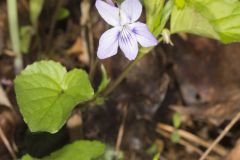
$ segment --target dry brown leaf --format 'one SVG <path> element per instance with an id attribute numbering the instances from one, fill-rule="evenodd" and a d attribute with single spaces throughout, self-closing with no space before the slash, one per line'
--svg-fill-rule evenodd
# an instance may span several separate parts
<path id="1" fill-rule="evenodd" d="M 87 65 L 89 64 L 89 55 L 88 55 L 86 42 L 79 36 L 74 43 L 71 48 L 70 48 L 66 51 L 68 55 L 78 55 L 78 57 L 79 61 Z"/>
<path id="2" fill-rule="evenodd" d="M 201 37 L 189 36 L 187 41 L 175 41 L 175 47 L 169 48 L 167 55 L 174 65 L 173 69 L 175 74 L 182 93 L 183 98 L 186 104 L 190 105 L 202 103 L 214 103 L 226 99 L 233 90 L 239 89 L 240 73 L 239 63 L 240 59 L 240 45 L 238 44 L 221 45 L 215 41 Z"/>
<path id="3" fill-rule="evenodd" d="M 4 105 L 9 107 L 12 108 L 12 105 L 9 100 L 6 94 L 1 85 L 0 86 L 0 105 Z"/>
<path id="4" fill-rule="evenodd" d="M 217 103 L 212 104 L 198 105 L 192 105 L 187 107 L 185 106 L 177 106 L 177 105 L 170 107 L 174 110 L 180 113 L 184 116 L 192 116 L 194 119 L 199 120 L 207 120 L 213 124 L 219 126 L 223 122 L 226 120 L 231 120 L 240 110 L 240 91 L 238 92 L 237 92 L 225 100 Z"/>
<path id="5" fill-rule="evenodd" d="M 82 12 L 81 20 L 81 24 L 82 26 L 86 25 L 89 19 L 89 12 L 91 5 L 89 0 L 83 0 L 81 4 L 81 14 Z"/>
<path id="6" fill-rule="evenodd" d="M 9 148 L 6 147 L 8 143 L 11 147 L 14 148 L 14 135 L 16 127 L 17 121 L 16 117 L 17 117 L 15 113 L 8 107 L 1 105 L 0 106 L 0 127 L 3 135 L 0 136 L 0 160 L 3 155 L 4 157 L 9 155 Z M 11 149 L 13 153 L 13 151 L 14 149 Z M 7 142 L 7 144 L 5 143 Z"/>
<path id="7" fill-rule="evenodd" d="M 81 114 L 80 112 L 77 112 L 73 114 L 67 122 L 67 127 L 69 131 L 69 136 L 71 141 L 72 141 L 82 138 L 81 135 L 82 137 L 82 122 L 83 124 Z"/>

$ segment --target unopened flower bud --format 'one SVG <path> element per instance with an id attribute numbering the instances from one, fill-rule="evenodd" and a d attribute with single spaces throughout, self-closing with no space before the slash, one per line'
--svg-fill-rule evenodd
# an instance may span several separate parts
<path id="1" fill-rule="evenodd" d="M 171 35 L 170 31 L 167 29 L 163 29 L 162 34 L 164 43 L 169 44 L 173 46 L 174 45 L 173 42 L 172 42 L 170 37 Z"/>

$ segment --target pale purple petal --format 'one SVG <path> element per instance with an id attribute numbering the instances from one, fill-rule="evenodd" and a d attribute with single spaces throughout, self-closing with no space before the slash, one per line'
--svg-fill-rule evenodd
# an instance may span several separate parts
<path id="1" fill-rule="evenodd" d="M 106 0 L 106 2 L 112 6 L 115 6 L 112 0 Z"/>
<path id="2" fill-rule="evenodd" d="M 123 25 L 131 23 L 131 19 L 129 17 L 125 12 L 124 10 L 120 9 L 120 25 Z"/>
<path id="3" fill-rule="evenodd" d="M 134 22 L 138 20 L 141 15 L 142 11 L 142 5 L 139 0 L 126 0 L 121 4 L 120 8 L 121 6 L 121 8 L 126 14 L 129 18 L 131 22 Z"/>
<path id="4" fill-rule="evenodd" d="M 109 24 L 113 26 L 118 26 L 120 24 L 119 9 L 116 7 L 112 6 L 109 4 L 101 0 L 97 0 L 95 5 L 99 13 L 105 21 Z"/>
<path id="5" fill-rule="evenodd" d="M 139 22 L 137 22 L 130 25 L 130 26 L 132 30 L 132 31 L 136 36 L 137 41 L 139 42 L 141 46 L 146 47 L 156 46 L 158 43 L 158 41 L 157 40 L 149 30 L 146 24 Z"/>
<path id="6" fill-rule="evenodd" d="M 97 55 L 99 59 L 103 59 L 108 58 L 116 54 L 117 54 L 118 48 L 118 39 L 120 35 L 120 31 L 121 27 L 115 27 L 111 29 L 110 29 L 105 32 L 104 32 L 99 41 L 99 46 L 97 51 Z"/>
<path id="7" fill-rule="evenodd" d="M 124 54 L 129 60 L 133 60 L 137 57 L 138 51 L 138 45 L 136 37 L 134 33 L 128 28 L 123 28 L 121 32 L 121 34 L 119 40 L 119 45 Z"/>

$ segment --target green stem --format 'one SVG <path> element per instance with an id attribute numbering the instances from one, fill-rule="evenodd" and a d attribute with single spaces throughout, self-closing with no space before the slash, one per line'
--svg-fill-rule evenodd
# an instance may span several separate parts
<path id="1" fill-rule="evenodd" d="M 109 86 L 103 93 L 103 95 L 102 93 L 103 97 L 107 97 L 122 81 L 127 75 L 132 68 L 139 62 L 144 55 L 143 53 L 142 56 L 138 56 L 133 62 L 128 65 L 116 80 L 111 84 Z"/>
<path id="2" fill-rule="evenodd" d="M 23 67 L 22 56 L 20 52 L 20 45 L 19 32 L 18 21 L 17 4 L 16 0 L 7 0 L 8 19 L 9 23 L 9 28 L 11 40 L 13 50 L 16 55 L 14 63 L 15 71 L 17 73 L 19 73 L 22 69 Z"/>
<path id="3" fill-rule="evenodd" d="M 95 61 L 93 65 L 91 67 L 90 65 L 90 69 L 89 76 L 92 83 L 93 81 L 93 79 L 97 68 L 99 63 L 99 60 L 97 59 L 95 59 Z"/>

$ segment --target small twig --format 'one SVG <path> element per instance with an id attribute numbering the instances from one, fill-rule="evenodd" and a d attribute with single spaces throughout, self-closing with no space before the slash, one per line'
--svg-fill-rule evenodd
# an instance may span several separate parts
<path id="1" fill-rule="evenodd" d="M 17 157 L 12 148 L 8 140 L 3 131 L 1 127 L 0 128 L 0 137 L 2 140 L 7 149 L 14 160 L 18 159 L 17 158 Z"/>
<path id="2" fill-rule="evenodd" d="M 229 131 L 237 122 L 240 118 L 240 111 L 231 121 L 224 129 L 222 132 L 214 141 L 208 148 L 200 158 L 199 160 L 203 160 L 206 159 L 207 156 L 214 148 L 225 136 Z"/>
<path id="3" fill-rule="evenodd" d="M 118 156 L 120 149 L 121 144 L 122 142 L 124 131 L 126 118 L 127 116 L 127 105 L 125 105 L 123 109 L 123 118 L 121 124 L 119 128 L 117 139 L 115 149 L 115 155 Z"/>
<path id="4" fill-rule="evenodd" d="M 56 25 L 58 13 L 61 8 L 63 4 L 64 0 L 59 0 L 55 3 L 57 3 L 56 9 L 55 12 L 54 12 L 51 20 L 50 27 L 47 40 L 47 46 L 48 44 L 47 48 L 47 52 L 49 49 L 49 48 L 51 45 L 53 35 L 55 26 Z"/>
<path id="5" fill-rule="evenodd" d="M 95 56 L 96 58 L 94 51 L 94 42 L 92 29 L 92 25 L 90 17 L 91 13 L 90 7 L 91 9 L 91 4 L 89 0 L 83 0 L 81 3 L 80 8 L 81 6 L 81 15 L 82 15 L 80 20 L 81 30 L 84 30 L 84 34 L 82 34 L 82 38 L 84 38 L 87 46 L 88 55 L 89 55 L 90 59 L 89 76 L 92 83 L 93 79 L 96 67 L 98 62 L 94 62 L 96 61 Z"/>
<path id="6" fill-rule="evenodd" d="M 184 140 L 185 139 L 180 139 L 179 144 L 180 144 L 186 147 L 187 148 L 189 148 L 200 155 L 204 152 L 198 148 L 190 143 Z M 170 139 L 171 138 L 171 134 L 169 132 L 161 130 L 157 130 L 158 133 L 165 137 Z"/>
<path id="7" fill-rule="evenodd" d="M 94 51 L 94 43 L 92 29 L 92 25 L 90 21 L 87 26 L 88 28 L 88 38 L 89 42 L 88 44 L 90 56 L 90 74 L 91 72 L 90 76 L 91 75 L 90 77 L 93 79 L 92 77 L 94 77 L 95 67 L 98 65 L 95 65 L 96 57 Z"/>
<path id="8" fill-rule="evenodd" d="M 178 129 L 178 130 L 179 135 L 183 138 L 185 138 L 185 139 L 200 145 L 206 148 L 207 148 L 213 143 L 211 142 L 206 141 L 195 135 L 193 135 L 193 134 L 181 129 Z M 174 133 L 175 128 L 169 125 L 163 124 L 164 123 L 160 123 L 156 126 L 159 127 L 156 129 L 164 130 L 172 133 L 173 131 Z M 215 149 L 214 147 L 214 151 L 218 154 L 222 156 L 226 155 L 226 154 L 228 151 L 222 147 L 218 145 L 217 145 Z"/>
<path id="9" fill-rule="evenodd" d="M 90 57 L 90 69 L 89 73 L 91 81 L 93 81 L 93 79 L 96 69 L 98 65 L 98 61 L 99 62 L 95 55 L 94 50 L 95 50 L 94 47 L 94 42 L 93 37 L 92 28 L 91 24 L 89 24 L 88 29 L 88 34 L 89 44 L 88 42 Z"/>

